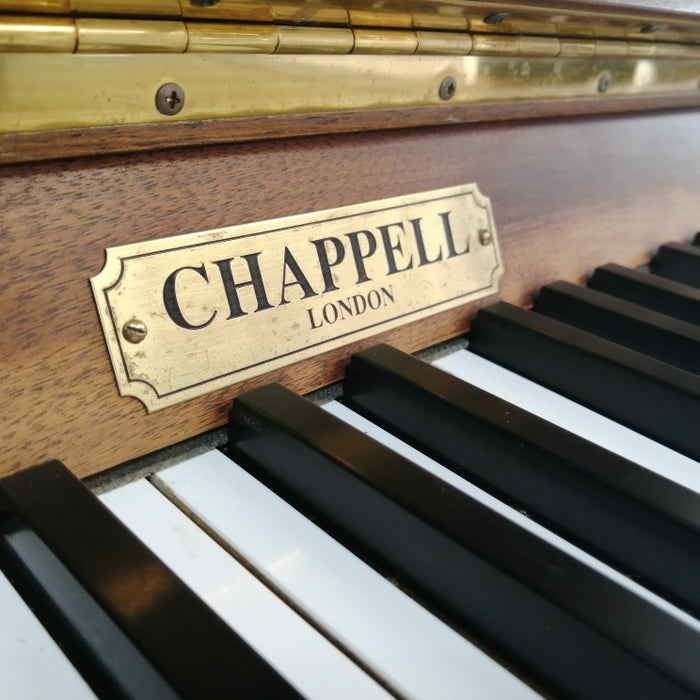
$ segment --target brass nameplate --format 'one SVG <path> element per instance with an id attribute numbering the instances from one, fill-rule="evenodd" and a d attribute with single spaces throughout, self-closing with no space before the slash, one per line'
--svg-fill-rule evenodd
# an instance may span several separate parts
<path id="1" fill-rule="evenodd" d="M 139 398 L 151 412 L 461 304 L 496 292 L 503 269 L 489 200 L 472 184 L 263 222 L 201 232 L 108 249 L 104 268 L 91 282 L 120 393 Z"/>

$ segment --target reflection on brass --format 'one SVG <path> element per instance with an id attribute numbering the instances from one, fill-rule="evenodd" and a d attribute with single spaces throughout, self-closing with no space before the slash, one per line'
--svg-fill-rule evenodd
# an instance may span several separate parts
<path id="1" fill-rule="evenodd" d="M 281 26 L 277 28 L 279 40 L 277 53 L 326 54 L 344 54 L 349 53 L 353 50 L 354 40 L 352 30 L 340 28 L 312 27 L 285 27 Z"/>
<path id="2" fill-rule="evenodd" d="M 124 395 L 138 397 L 151 412 L 448 309 L 496 292 L 503 270 L 490 203 L 472 184 L 269 221 L 162 239 L 108 249 L 105 267 L 91 282 L 119 390 Z"/>
<path id="3" fill-rule="evenodd" d="M 435 55 L 467 55 L 472 52 L 473 45 L 473 41 L 470 35 L 466 33 L 462 34 L 457 33 L 416 31 L 417 43 L 416 54 Z"/>
<path id="4" fill-rule="evenodd" d="M 164 52 L 181 53 L 187 49 L 187 30 L 182 22 L 131 20 L 112 20 L 81 18 L 76 20 L 78 35 L 78 51 L 88 53 L 104 53 L 127 52 L 131 53 L 148 52 Z"/>
<path id="5" fill-rule="evenodd" d="M 628 52 L 628 43 L 621 41 L 595 40 L 594 44 L 596 48 L 596 56 L 610 58 L 624 58 Z"/>
<path id="6" fill-rule="evenodd" d="M 450 6 L 435 6 L 432 13 L 418 11 L 412 14 L 413 27 L 417 29 L 449 31 L 452 32 L 466 32 L 469 28 L 469 23 L 467 17 L 461 12 L 459 7 L 452 5 Z"/>
<path id="7" fill-rule="evenodd" d="M 580 39 L 561 39 L 560 44 L 560 56 L 563 58 L 593 58 L 596 54 L 596 46 L 594 42 Z"/>
<path id="8" fill-rule="evenodd" d="M 278 44 L 278 30 L 274 25 L 254 24 L 239 24 L 235 25 L 223 23 L 187 23 L 188 40 L 187 52 L 260 53 L 272 54 L 276 52 Z"/>
<path id="9" fill-rule="evenodd" d="M 0 132 L 29 131 L 58 128 L 259 115 L 446 105 L 437 92 L 441 81 L 451 75 L 459 88 L 449 105 L 519 100 L 554 100 L 585 97 L 599 98 L 598 81 L 604 72 L 612 78 L 605 97 L 677 94 L 696 94 L 700 65 L 698 58 L 680 60 L 537 57 L 386 55 L 379 60 L 369 55 L 277 55 L 212 53 L 171 55 L 157 52 L 145 60 L 139 55 L 105 55 L 13 53 L 0 55 L 2 98 L 0 102 Z M 162 116 L 154 106 L 155 89 L 167 82 L 177 82 L 187 96 L 185 107 L 175 116 Z M 105 100 L 104 86 L 109 86 L 110 100 Z"/>
<path id="10" fill-rule="evenodd" d="M 473 35 L 473 46 L 472 53 L 482 55 L 513 56 L 517 55 L 518 51 L 518 42 L 511 37 L 498 35 Z"/>
<path id="11" fill-rule="evenodd" d="M 484 33 L 504 35 L 545 35 L 549 36 L 569 33 L 564 31 L 558 31 L 559 28 L 556 23 L 551 21 L 549 15 L 523 12 L 522 8 L 517 13 L 513 11 L 508 18 L 497 24 L 486 23 L 486 18 L 479 14 L 478 10 L 474 7 L 468 14 L 471 31 L 475 33 Z"/>
<path id="12" fill-rule="evenodd" d="M 145 2 L 141 0 L 70 0 L 71 12 L 78 14 L 84 13 L 93 15 L 97 14 L 128 17 L 141 15 L 154 16 L 177 17 L 181 15 L 180 4 L 178 0 L 149 0 Z"/>
<path id="13" fill-rule="evenodd" d="M 67 18 L 9 16 L 0 18 L 0 52 L 59 52 L 70 53 L 75 49 L 77 38 L 77 31 L 73 22 Z"/>
<path id="14" fill-rule="evenodd" d="M 194 18 L 208 20 L 233 20 L 251 23 L 273 23 L 272 11 L 269 4 L 266 0 L 221 0 L 211 7 L 203 6 L 199 7 L 186 0 L 182 1 L 182 16 L 186 18 Z"/>
<path id="15" fill-rule="evenodd" d="M 268 0 L 274 21 L 279 23 L 306 24 L 347 25 L 349 20 L 347 11 L 342 7 L 342 3 L 336 2 L 309 2 L 289 0 Z"/>
<path id="16" fill-rule="evenodd" d="M 559 39 L 554 37 L 519 37 L 517 40 L 517 55 L 521 56 L 542 57 L 554 57 L 558 56 L 561 50 L 561 43 Z"/>
<path id="17" fill-rule="evenodd" d="M 63 14 L 68 14 L 71 9 L 69 0 L 0 0 L 0 11 Z"/>
<path id="18" fill-rule="evenodd" d="M 360 27 L 386 28 L 397 29 L 408 29 L 414 26 L 411 14 L 404 11 L 403 12 L 391 9 L 374 7 L 370 9 L 353 8 L 349 10 L 349 18 L 351 26 Z"/>
<path id="19" fill-rule="evenodd" d="M 354 32 L 354 44 L 353 53 L 390 54 L 414 54 L 418 45 L 418 38 L 415 32 L 401 31 L 400 30 L 389 32 L 381 30 L 357 29 Z"/>
<path id="20" fill-rule="evenodd" d="M 514 36 L 549 36 L 690 43 L 700 41 L 700 20 L 668 3 L 665 11 L 662 3 L 657 3 L 652 16 L 644 10 L 643 3 L 621 7 L 615 3 L 596 3 L 594 9 L 574 8 L 560 2 L 554 8 L 547 2 L 527 3 L 468 0 L 339 0 L 219 0 L 215 2 L 198 2 L 193 0 L 26 0 L 0 0 L 0 12 L 99 16 L 121 18 L 142 16 L 151 18 L 204 20 L 210 22 L 276 23 L 281 25 L 409 29 L 433 29 L 443 31 L 507 34 Z"/>

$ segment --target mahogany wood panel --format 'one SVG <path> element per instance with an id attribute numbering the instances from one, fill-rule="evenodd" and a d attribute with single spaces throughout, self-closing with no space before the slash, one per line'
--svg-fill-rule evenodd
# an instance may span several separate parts
<path id="1" fill-rule="evenodd" d="M 635 265 L 646 261 L 659 241 L 688 238 L 700 225 L 700 120 L 694 111 L 635 116 L 469 125 L 315 137 L 170 150 L 127 156 L 109 156 L 0 167 L 0 236 L 2 332 L 0 338 L 3 414 L 1 475 L 55 457 L 82 477 L 200 433 L 225 422 L 232 398 L 239 392 L 275 379 L 299 391 L 308 391 L 340 378 L 350 352 L 382 340 L 409 352 L 463 332 L 476 305 L 451 311 L 271 374 L 150 415 L 136 399 L 119 397 L 88 280 L 103 268 L 104 248 L 155 238 L 295 214 L 475 181 L 492 202 L 506 269 L 499 297 L 526 306 L 534 288 L 559 278 L 578 282 L 598 264 L 613 262 Z"/>
<path id="2" fill-rule="evenodd" d="M 196 146 L 334 133 L 347 133 L 426 126 L 434 126 L 521 119 L 628 113 L 656 110 L 700 107 L 700 90 L 694 94 L 689 93 L 645 96 L 614 96 L 553 100 L 528 100 L 471 104 L 430 106 L 334 112 L 271 115 L 204 120 L 111 126 L 0 134 L 0 163 L 20 163 L 96 154 L 134 152 L 192 145 Z"/>

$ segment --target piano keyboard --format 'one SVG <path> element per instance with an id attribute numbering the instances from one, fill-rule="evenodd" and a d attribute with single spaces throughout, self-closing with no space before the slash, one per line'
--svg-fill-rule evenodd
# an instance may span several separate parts
<path id="1" fill-rule="evenodd" d="M 312 697 L 531 697 L 536 695 L 694 697 L 700 694 L 700 572 L 700 483 L 696 338 L 700 322 L 700 274 L 692 278 L 698 247 L 672 245 L 652 267 L 654 275 L 612 266 L 598 269 L 581 295 L 561 283 L 545 290 L 531 312 L 498 305 L 479 313 L 469 345 L 427 365 L 385 346 L 362 352 L 352 360 L 342 399 L 319 407 L 274 386 L 252 391 L 235 402 L 226 451 L 212 450 L 101 495 L 100 501 L 170 569 L 163 571 L 122 532 L 111 531 L 106 555 L 97 534 L 67 536 L 73 516 L 106 519 L 84 488 L 79 494 L 56 465 L 11 476 L 0 482 L 0 568 L 0 615 L 0 661 L 3 697 L 37 697 L 48 682 L 67 697 L 101 696 L 114 669 L 92 675 L 61 637 L 58 646 L 32 616 L 41 575 L 17 574 L 34 565 L 12 538 L 26 530 L 7 519 L 10 512 L 44 538 L 88 592 L 114 612 L 145 659 L 143 675 L 175 695 L 190 696 L 208 673 L 207 696 L 272 693 Z M 157 657 L 145 622 L 172 616 L 167 632 L 188 648 L 174 662 Z M 503 338 L 540 348 L 540 356 L 519 358 L 523 347 Z M 123 683 L 113 693 L 140 696 L 138 684 Z M 199 607 L 178 587 L 178 578 L 207 605 Z M 634 392 L 632 401 L 614 402 L 619 386 Z M 154 575 L 128 578 L 134 561 Z M 559 383 L 561 361 L 578 381 Z M 72 507 L 55 510 L 49 505 L 65 495 Z M 74 558 L 81 555 L 95 560 L 77 572 Z M 222 619 L 236 634 L 232 642 L 217 625 Z M 123 596 L 140 590 L 143 608 Z M 161 611 L 158 596 L 174 598 Z M 255 657 L 255 673 L 242 674 Z M 162 614 L 154 616 L 148 592 Z M 603 384 L 592 371 L 603 370 Z"/>

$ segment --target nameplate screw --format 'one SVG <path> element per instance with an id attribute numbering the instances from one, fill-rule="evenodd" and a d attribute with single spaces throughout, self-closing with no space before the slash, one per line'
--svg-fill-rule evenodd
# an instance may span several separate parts
<path id="1" fill-rule="evenodd" d="M 137 344 L 141 342 L 146 338 L 148 331 L 146 324 L 142 321 L 134 318 L 125 323 L 122 328 L 122 335 L 129 343 Z"/>
<path id="2" fill-rule="evenodd" d="M 491 232 L 487 229 L 479 229 L 478 234 L 479 240 L 482 246 L 486 246 L 491 244 L 492 240 L 492 236 Z"/>

